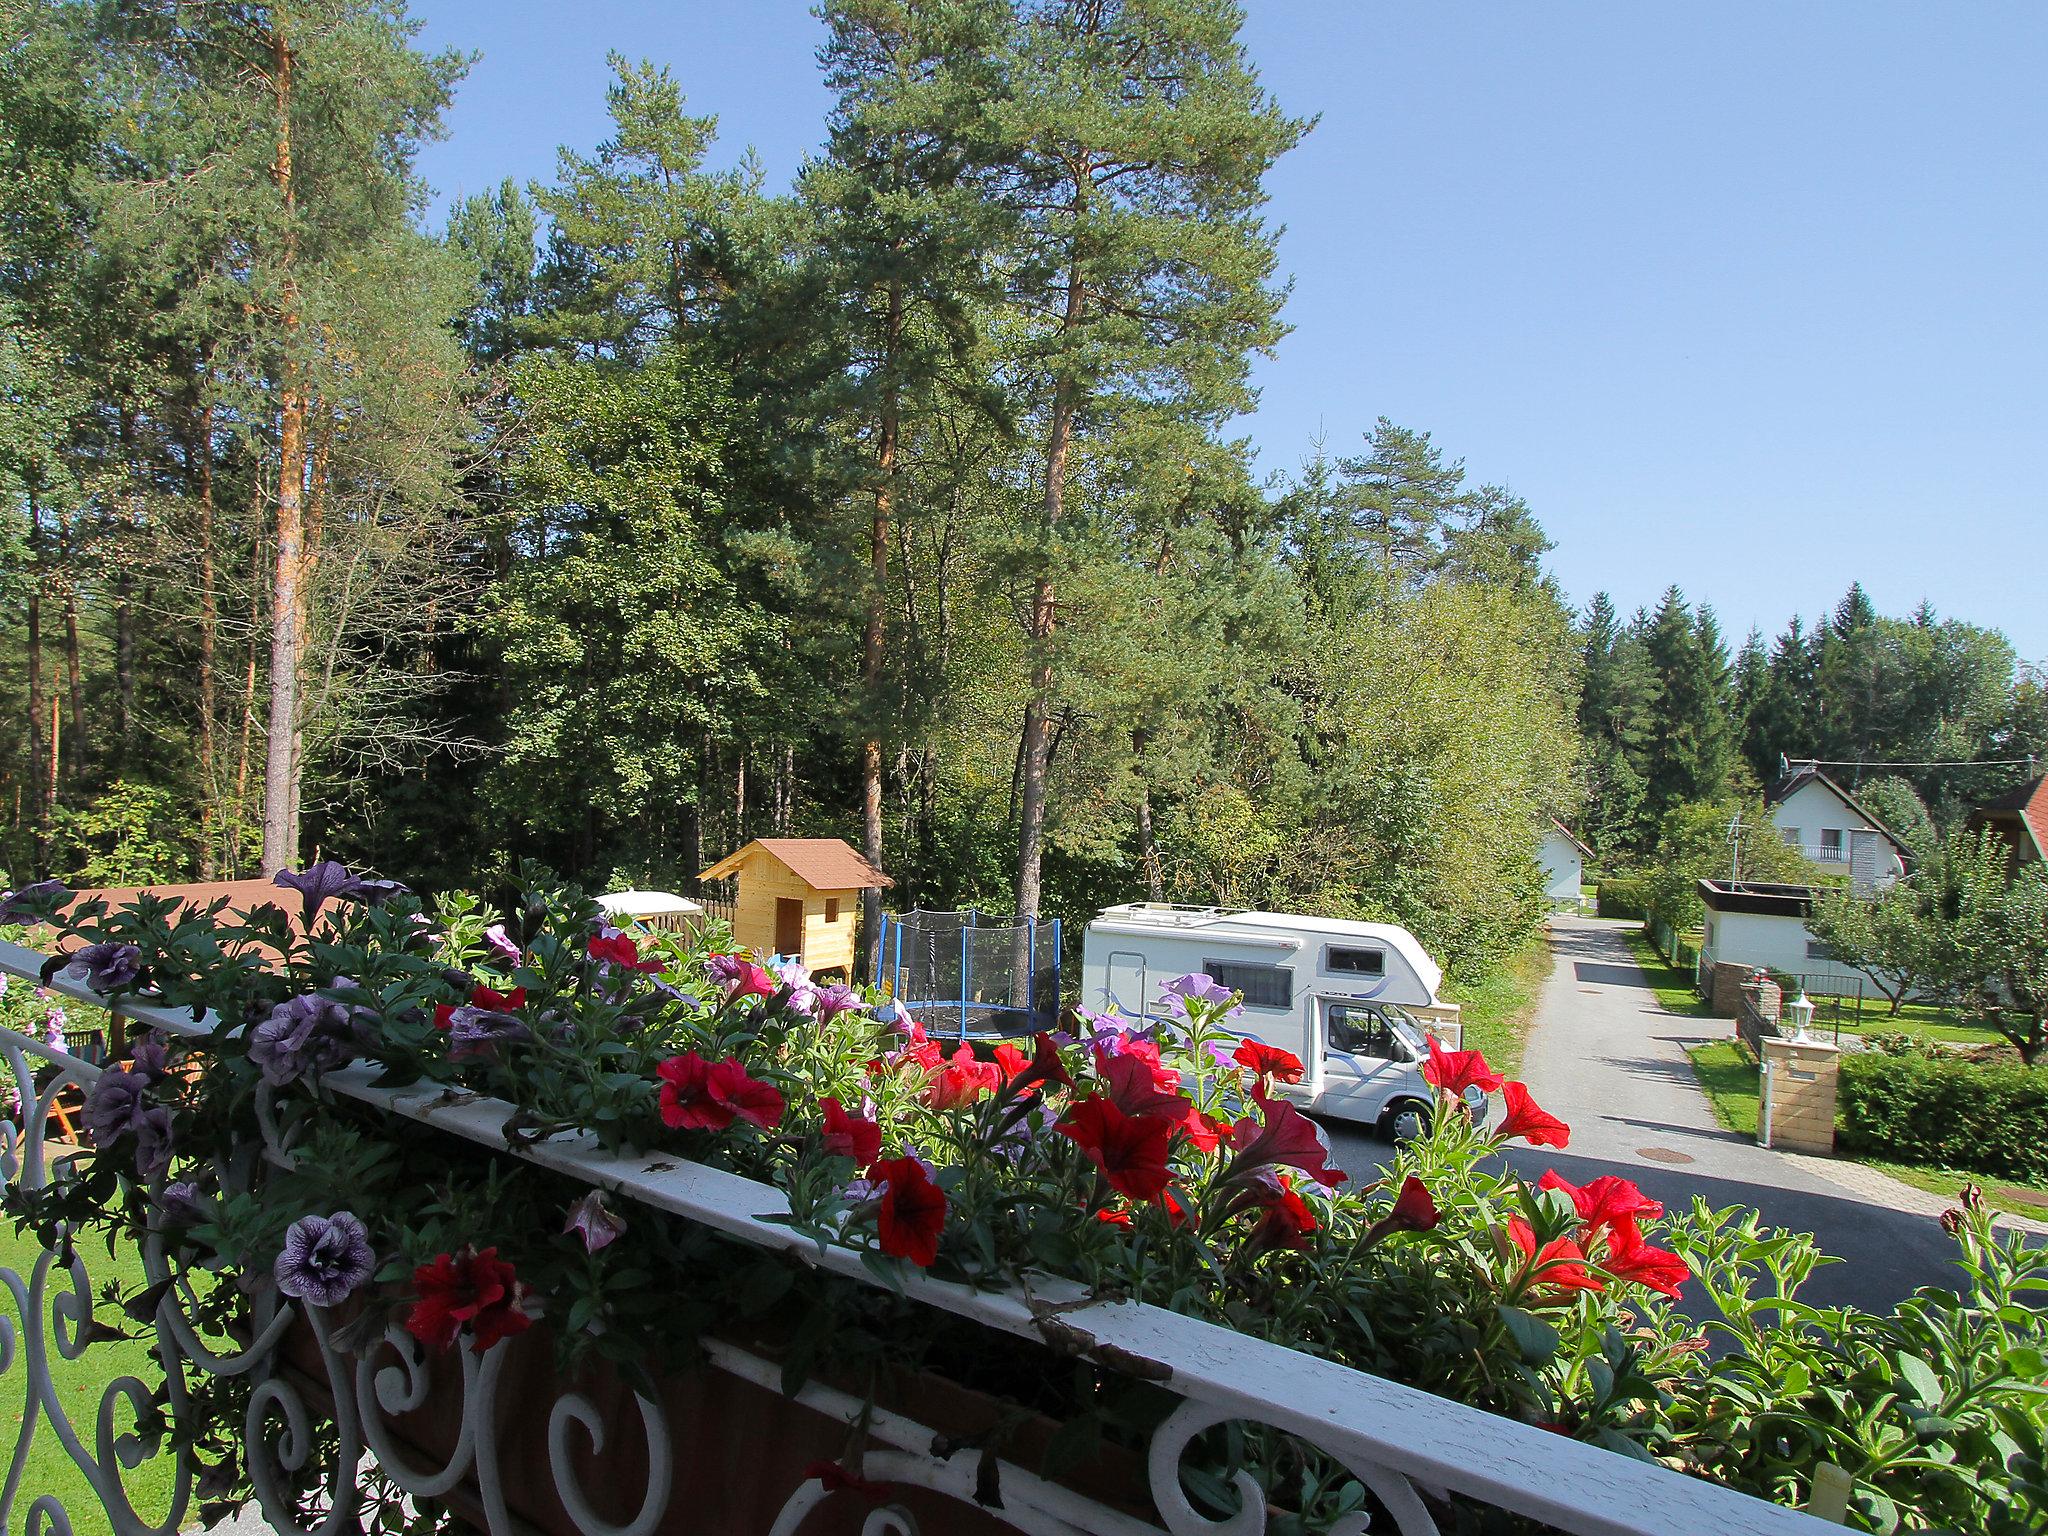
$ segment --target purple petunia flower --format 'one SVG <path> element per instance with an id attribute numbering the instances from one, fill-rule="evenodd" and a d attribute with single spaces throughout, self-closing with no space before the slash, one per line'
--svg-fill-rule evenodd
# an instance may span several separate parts
<path id="1" fill-rule="evenodd" d="M 337 861 L 322 860 L 298 872 L 280 871 L 273 876 L 274 885 L 295 890 L 301 894 L 304 926 L 310 929 L 327 901 L 345 899 L 357 892 L 365 883 Z"/>
<path id="2" fill-rule="evenodd" d="M 498 1046 L 528 1041 L 533 1038 L 532 1031 L 522 1020 L 512 1013 L 465 1005 L 453 1009 L 449 1015 L 449 1057 L 453 1062 L 495 1059 Z"/>
<path id="3" fill-rule="evenodd" d="M 747 962 L 734 954 L 717 954 L 709 957 L 705 964 L 705 970 L 708 978 L 722 989 L 729 989 L 741 978 L 747 967 Z"/>
<path id="4" fill-rule="evenodd" d="M 207 1212 L 204 1199 L 195 1183 L 187 1179 L 166 1183 L 157 1198 L 157 1207 L 164 1224 L 193 1225 L 206 1219 Z"/>
<path id="5" fill-rule="evenodd" d="M 614 1241 L 626 1230 L 627 1224 L 624 1218 L 611 1211 L 605 1202 L 602 1191 L 591 1191 L 570 1205 L 563 1231 L 579 1233 L 588 1252 L 595 1253 Z"/>
<path id="6" fill-rule="evenodd" d="M 1219 984 L 1209 974 L 1197 972 L 1177 977 L 1163 984 L 1162 992 L 1171 996 L 1217 1004 L 1229 1002 L 1234 995 L 1232 990 Z"/>
<path id="7" fill-rule="evenodd" d="M 309 1074 L 315 1075 L 355 1059 L 366 1039 L 355 1008 L 308 992 L 276 1005 L 268 1016 L 253 1028 L 248 1054 L 271 1086 L 282 1086 Z"/>
<path id="8" fill-rule="evenodd" d="M 149 1106 L 137 1118 L 135 1127 L 137 1172 L 145 1181 L 155 1179 L 168 1169 L 173 1149 L 172 1117 L 169 1110 L 160 1106 Z"/>
<path id="9" fill-rule="evenodd" d="M 653 982 L 653 988 L 655 992 L 672 1001 L 694 1010 L 703 1007 L 701 1000 L 694 994 L 686 991 L 666 981 L 656 978 Z"/>
<path id="10" fill-rule="evenodd" d="M 134 1040 L 131 1047 L 131 1072 L 144 1078 L 145 1082 L 154 1083 L 169 1075 L 169 1041 L 158 1032 L 153 1030 Z"/>
<path id="11" fill-rule="evenodd" d="M 833 984 L 816 992 L 816 1007 L 818 1020 L 824 1023 L 842 1013 L 865 1010 L 867 1006 L 852 987 L 842 982 Z"/>
<path id="12" fill-rule="evenodd" d="M 522 958 L 521 948 L 510 936 L 503 923 L 489 925 L 484 934 L 485 945 L 492 955 L 508 964 L 516 965 Z"/>
<path id="13" fill-rule="evenodd" d="M 274 1277 L 281 1293 L 320 1307 L 335 1307 L 371 1278 L 377 1263 L 364 1226 L 352 1212 L 341 1211 L 328 1218 L 310 1214 L 292 1224 L 274 1267 Z"/>
<path id="14" fill-rule="evenodd" d="M 97 1079 L 83 1106 L 82 1119 L 96 1149 L 104 1151 L 125 1136 L 134 1137 L 138 1172 L 146 1179 L 159 1175 L 168 1165 L 171 1153 L 172 1120 L 168 1109 L 147 1102 L 148 1083 L 139 1073 L 109 1069 Z"/>
<path id="15" fill-rule="evenodd" d="M 20 923 L 24 921 L 38 921 L 65 901 L 73 893 L 59 880 L 44 880 L 35 882 L 0 896 L 0 923 Z"/>
<path id="16" fill-rule="evenodd" d="M 135 945 L 108 941 L 85 945 L 70 955 L 61 973 L 75 980 L 83 980 L 95 990 L 104 993 L 133 985 L 141 974 L 141 950 Z"/>

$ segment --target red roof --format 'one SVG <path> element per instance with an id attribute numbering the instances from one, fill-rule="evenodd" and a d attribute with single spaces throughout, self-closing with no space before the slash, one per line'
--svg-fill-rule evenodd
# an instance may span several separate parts
<path id="1" fill-rule="evenodd" d="M 702 878 L 717 879 L 731 876 L 750 851 L 760 848 L 815 890 L 845 890 L 887 887 L 894 883 L 844 840 L 835 838 L 764 838 L 755 840 L 704 871 Z"/>

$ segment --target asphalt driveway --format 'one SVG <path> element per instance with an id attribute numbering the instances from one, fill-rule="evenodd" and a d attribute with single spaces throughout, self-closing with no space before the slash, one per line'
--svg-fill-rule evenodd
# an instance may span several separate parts
<path id="1" fill-rule="evenodd" d="M 1570 1147 L 1563 1151 L 1517 1147 L 1509 1162 L 1532 1181 L 1548 1167 L 1577 1184 L 1606 1173 L 1625 1175 L 1669 1207 L 1685 1206 L 1698 1194 L 1715 1207 L 1752 1206 L 1772 1225 L 1814 1233 L 1823 1249 L 1845 1261 L 1819 1269 L 1801 1293 L 1805 1301 L 1887 1311 L 1921 1285 L 1959 1286 L 1954 1246 L 1933 1216 L 1898 1210 L 1832 1182 L 1797 1162 L 1720 1127 L 1684 1053 L 1686 1046 L 1732 1034 L 1730 1021 L 1682 1017 L 1661 1009 L 1625 938 L 1633 923 L 1561 916 L 1552 922 L 1553 971 L 1543 990 L 1524 1054 L 1524 1078 L 1537 1102 L 1572 1126 Z M 1391 1150 L 1374 1137 L 1331 1124 L 1337 1162 L 1356 1178 L 1370 1178 Z"/>

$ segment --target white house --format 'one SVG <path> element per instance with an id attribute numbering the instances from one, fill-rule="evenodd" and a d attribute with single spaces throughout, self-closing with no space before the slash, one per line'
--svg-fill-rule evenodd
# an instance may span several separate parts
<path id="1" fill-rule="evenodd" d="M 1552 818 L 1536 853 L 1543 874 L 1546 899 L 1553 905 L 1576 905 L 1581 899 L 1585 861 L 1592 856 L 1591 850 L 1571 833 L 1562 822 Z"/>
<path id="2" fill-rule="evenodd" d="M 1870 976 L 1835 959 L 1806 925 L 1815 895 L 1808 886 L 1702 879 L 1697 888 L 1706 909 L 1701 938 L 1701 969 L 1704 976 L 1717 964 L 1764 970 L 1798 978 L 1805 991 L 1813 995 L 1876 995 L 1879 990 Z"/>
<path id="3" fill-rule="evenodd" d="M 1907 851 L 1900 839 L 1856 802 L 1852 795 L 1813 763 L 1796 763 L 1766 791 L 1765 800 L 1777 833 L 1814 863 L 1848 874 L 1852 889 L 1862 894 L 1887 887 L 1907 871 Z"/>

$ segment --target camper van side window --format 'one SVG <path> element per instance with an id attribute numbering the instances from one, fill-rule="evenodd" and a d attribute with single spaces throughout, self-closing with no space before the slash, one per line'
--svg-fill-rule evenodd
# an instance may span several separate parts
<path id="1" fill-rule="evenodd" d="M 1292 1007 L 1292 973 L 1290 968 L 1204 958 L 1203 969 L 1219 984 L 1242 993 L 1245 1006 L 1284 1009 Z"/>
<path id="2" fill-rule="evenodd" d="M 1331 971 L 1377 976 L 1385 975 L 1385 952 L 1380 949 L 1350 948 L 1331 946 L 1327 952 L 1326 968 Z"/>

